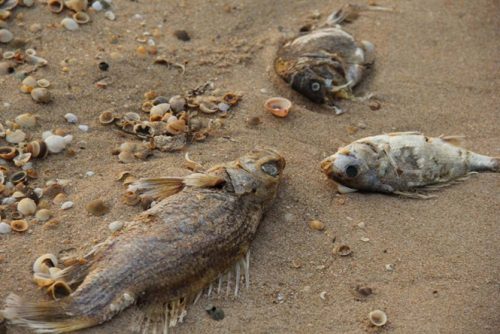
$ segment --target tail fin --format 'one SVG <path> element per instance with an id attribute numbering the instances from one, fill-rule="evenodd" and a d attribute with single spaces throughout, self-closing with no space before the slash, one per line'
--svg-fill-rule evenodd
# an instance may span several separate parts
<path id="1" fill-rule="evenodd" d="M 36 303 L 31 303 L 25 301 L 15 294 L 11 294 L 6 298 L 5 309 L 0 311 L 3 316 L 12 323 L 24 326 L 29 327 L 37 333 L 65 333 L 93 326 L 98 324 L 97 319 L 77 317 L 72 315 L 70 309 L 71 297 L 60 300 Z"/>
<path id="2" fill-rule="evenodd" d="M 500 171 L 500 157 L 496 157 L 492 158 L 492 167 L 491 171 L 494 172 L 499 173 Z"/>

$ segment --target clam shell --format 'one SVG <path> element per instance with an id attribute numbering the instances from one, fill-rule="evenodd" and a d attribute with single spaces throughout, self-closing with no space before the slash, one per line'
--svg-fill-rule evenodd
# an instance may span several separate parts
<path id="1" fill-rule="evenodd" d="M 26 7 L 32 7 L 34 4 L 34 0 L 19 0 L 19 5 Z"/>
<path id="2" fill-rule="evenodd" d="M 85 11 L 88 7 L 88 0 L 64 0 L 64 5 L 68 8 L 76 12 L 78 12 Z"/>
<path id="3" fill-rule="evenodd" d="M 79 24 L 84 24 L 89 22 L 90 21 L 90 17 L 87 13 L 83 12 L 79 11 L 81 12 L 77 12 L 72 16 L 74 21 L 75 21 Z"/>
<path id="4" fill-rule="evenodd" d="M 58 263 L 58 261 L 57 257 L 53 254 L 47 253 L 48 254 L 44 254 L 37 258 L 33 264 L 33 271 L 34 273 L 38 273 L 49 274 L 49 268 L 56 267 L 57 267 Z"/>
<path id="5" fill-rule="evenodd" d="M 18 202 L 17 207 L 17 211 L 23 215 L 23 216 L 27 216 L 32 215 L 36 212 L 36 206 L 37 208 L 35 201 L 30 198 L 24 198 Z"/>
<path id="6" fill-rule="evenodd" d="M 210 114 L 214 113 L 218 111 L 218 106 L 214 103 L 207 101 L 202 101 L 199 106 L 200 111 L 201 111 L 204 113 Z"/>
<path id="7" fill-rule="evenodd" d="M 9 181 L 13 183 L 13 184 L 17 184 L 23 182 L 27 177 L 27 172 L 25 171 L 19 171 L 14 173 L 10 176 Z"/>
<path id="8" fill-rule="evenodd" d="M 35 78 L 32 76 L 28 76 L 22 81 L 22 85 L 26 87 L 30 87 L 33 88 L 27 92 L 30 92 L 35 87 L 37 86 L 37 82 Z"/>
<path id="9" fill-rule="evenodd" d="M 115 120 L 115 117 L 113 111 L 109 110 L 106 110 L 101 113 L 99 117 L 99 121 L 100 123 L 105 125 L 110 124 Z"/>
<path id="10" fill-rule="evenodd" d="M 309 227 L 314 230 L 321 231 L 323 231 L 325 228 L 325 224 L 322 222 L 318 220 L 312 220 L 308 222 Z"/>
<path id="11" fill-rule="evenodd" d="M 64 18 L 61 22 L 61 24 L 64 28 L 68 30 L 73 31 L 77 30 L 79 27 L 78 23 L 75 20 L 71 18 Z"/>
<path id="12" fill-rule="evenodd" d="M 46 79 L 40 79 L 36 81 L 38 82 L 37 83 L 38 87 L 45 88 L 49 87 L 50 85 L 50 81 Z"/>
<path id="13" fill-rule="evenodd" d="M 184 110 L 186 105 L 186 99 L 179 95 L 178 95 L 171 97 L 169 100 L 170 108 L 175 112 L 179 112 Z"/>
<path id="14" fill-rule="evenodd" d="M 33 158 L 45 158 L 48 154 L 49 151 L 47 145 L 44 141 L 39 140 L 37 141 L 33 141 L 27 144 L 26 149 L 26 151 L 31 153 Z"/>
<path id="15" fill-rule="evenodd" d="M 18 232 L 25 232 L 28 228 L 29 226 L 26 220 L 25 220 L 19 219 L 21 220 L 12 220 L 10 223 L 12 230 Z"/>
<path id="16" fill-rule="evenodd" d="M 66 297 L 70 295 L 72 291 L 68 284 L 65 282 L 61 280 L 56 280 L 47 290 L 50 296 L 55 300 L 57 300 Z"/>
<path id="17" fill-rule="evenodd" d="M 142 111 L 146 113 L 149 113 L 153 107 L 154 106 L 152 102 L 150 101 L 146 101 L 142 104 L 141 109 Z"/>
<path id="18" fill-rule="evenodd" d="M 62 12 L 64 8 L 64 4 L 62 0 L 48 0 L 47 2 L 49 10 L 54 13 L 58 13 Z"/>
<path id="19" fill-rule="evenodd" d="M 49 91 L 45 88 L 37 87 L 39 88 L 35 88 L 31 91 L 31 95 L 34 101 L 41 103 L 47 103 L 51 101 L 51 95 Z"/>
<path id="20" fill-rule="evenodd" d="M 37 117 L 33 114 L 29 113 L 26 113 L 19 115 L 15 118 L 15 122 L 22 127 L 27 128 L 31 128 L 35 127 L 37 122 Z"/>
<path id="21" fill-rule="evenodd" d="M 186 124 L 185 120 L 181 119 L 168 123 L 166 128 L 167 132 L 173 135 L 178 135 L 185 132 L 186 128 Z"/>
<path id="22" fill-rule="evenodd" d="M 386 313 L 380 310 L 373 310 L 375 311 L 371 311 L 368 316 L 369 319 L 372 324 L 378 327 L 384 326 L 387 322 L 388 319 Z"/>
<path id="23" fill-rule="evenodd" d="M 5 51 L 2 55 L 3 59 L 7 60 L 9 59 L 13 59 L 15 56 L 15 52 L 11 51 Z"/>
<path id="24" fill-rule="evenodd" d="M 22 142 L 25 140 L 26 136 L 26 135 L 23 131 L 18 129 L 18 130 L 13 131 L 9 130 L 6 131 L 6 141 L 13 144 L 17 144 Z"/>
<path id="25" fill-rule="evenodd" d="M 52 213 L 50 210 L 46 209 L 41 209 L 36 212 L 35 217 L 38 221 L 43 222 L 47 221 L 48 220 L 52 217 Z"/>
<path id="26" fill-rule="evenodd" d="M 134 112 L 127 112 L 123 117 L 124 120 L 132 122 L 136 122 L 140 121 L 140 115 Z"/>
<path id="27" fill-rule="evenodd" d="M 341 256 L 348 256 L 352 254 L 352 252 L 349 246 L 347 245 L 340 245 L 335 252 Z"/>
<path id="28" fill-rule="evenodd" d="M 145 139 L 154 136 L 154 129 L 149 125 L 145 123 L 139 123 L 134 126 L 133 131 L 139 138 L 141 138 Z"/>
<path id="29" fill-rule="evenodd" d="M 36 54 L 37 54 L 35 49 L 30 48 L 25 50 L 25 54 L 28 56 L 36 56 Z"/>
<path id="30" fill-rule="evenodd" d="M 14 164 L 19 167 L 23 166 L 27 164 L 31 158 L 31 153 L 21 153 L 13 159 Z"/>
<path id="31" fill-rule="evenodd" d="M 9 30 L 5 29 L 0 29 L 0 43 L 8 43 L 13 40 L 14 36 L 13 35 Z"/>
<path id="32" fill-rule="evenodd" d="M 287 99 L 279 97 L 274 97 L 265 101 L 264 106 L 267 111 L 271 112 L 274 116 L 282 118 L 287 117 L 290 109 L 292 105 L 292 103 Z"/>
<path id="33" fill-rule="evenodd" d="M 119 161 L 123 163 L 130 163 L 136 160 L 133 153 L 129 151 L 122 151 L 118 156 Z"/>
<path id="34" fill-rule="evenodd" d="M 0 148 L 0 158 L 6 160 L 12 160 L 17 154 L 16 148 L 14 147 L 7 146 L 3 146 L 1 147 Z"/>
<path id="35" fill-rule="evenodd" d="M 64 138 L 64 137 L 56 135 L 52 135 L 48 137 L 43 141 L 46 143 L 49 152 L 54 153 L 59 153 L 64 150 L 66 146 L 66 142 Z"/>

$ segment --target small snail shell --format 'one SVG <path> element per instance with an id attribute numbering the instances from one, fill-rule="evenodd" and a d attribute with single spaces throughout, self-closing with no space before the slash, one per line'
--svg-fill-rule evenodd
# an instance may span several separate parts
<path id="1" fill-rule="evenodd" d="M 376 326 L 379 327 L 384 326 L 387 322 L 387 316 L 384 311 L 379 310 L 375 310 L 371 312 L 370 312 L 368 316 L 371 323 Z"/>
<path id="2" fill-rule="evenodd" d="M 37 258 L 33 264 L 33 271 L 34 273 L 38 273 L 49 274 L 49 268 L 58 266 L 58 261 L 57 257 L 53 254 L 47 253 L 49 254 L 44 254 Z"/>

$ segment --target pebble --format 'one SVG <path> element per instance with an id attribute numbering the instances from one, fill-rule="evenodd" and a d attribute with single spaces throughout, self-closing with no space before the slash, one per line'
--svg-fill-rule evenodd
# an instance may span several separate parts
<path id="1" fill-rule="evenodd" d="M 225 112 L 229 111 L 230 107 L 230 105 L 222 102 L 218 104 L 218 108 L 221 112 Z"/>
<path id="2" fill-rule="evenodd" d="M 72 201 L 67 201 L 63 203 L 62 202 L 61 208 L 62 210 L 66 210 L 72 208 L 74 204 Z"/>
<path id="3" fill-rule="evenodd" d="M 2 222 L 0 224 L 0 234 L 7 234 L 11 232 L 11 226 L 9 224 Z"/>
<path id="4" fill-rule="evenodd" d="M 175 37 L 176 37 L 180 40 L 186 42 L 191 40 L 191 38 L 187 32 L 188 31 L 182 30 L 177 30 L 173 33 Z"/>
<path id="5" fill-rule="evenodd" d="M 89 126 L 88 125 L 80 124 L 82 125 L 78 125 L 78 127 L 81 131 L 86 132 L 88 132 L 89 128 Z"/>
<path id="6" fill-rule="evenodd" d="M 366 237 L 361 237 L 360 240 L 364 242 L 366 242 L 370 241 L 370 239 Z"/>
<path id="7" fill-rule="evenodd" d="M 318 220 L 312 220 L 308 222 L 309 227 L 314 230 L 321 231 L 323 231 L 325 228 L 325 224 L 322 222 Z"/>
<path id="8" fill-rule="evenodd" d="M 95 175 L 96 174 L 92 171 L 87 171 L 85 175 L 87 177 L 91 177 Z"/>
<path id="9" fill-rule="evenodd" d="M 78 122 L 78 118 L 75 114 L 71 113 L 66 113 L 64 116 L 64 117 L 67 121 L 68 122 L 74 124 L 76 124 Z"/>
<path id="10" fill-rule="evenodd" d="M 386 264 L 385 267 L 386 271 L 392 272 L 396 269 L 395 268 L 394 264 Z"/>
<path id="11" fill-rule="evenodd" d="M 79 27 L 78 23 L 74 20 L 70 18 L 64 18 L 61 22 L 61 24 L 64 28 L 68 30 L 73 31 L 77 30 Z"/>
<path id="12" fill-rule="evenodd" d="M 123 228 L 123 222 L 118 221 L 114 221 L 109 224 L 108 227 L 111 232 L 115 232 Z"/>
<path id="13" fill-rule="evenodd" d="M 86 208 L 87 212 L 95 216 L 102 216 L 108 212 L 109 212 L 109 208 L 104 201 L 100 199 L 95 199 L 97 200 L 93 200 L 88 203 L 87 204 L 85 208 Z"/>

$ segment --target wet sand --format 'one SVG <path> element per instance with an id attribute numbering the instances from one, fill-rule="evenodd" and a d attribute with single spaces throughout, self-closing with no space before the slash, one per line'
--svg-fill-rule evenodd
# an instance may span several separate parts
<path id="1" fill-rule="evenodd" d="M 114 106 L 122 111 L 138 111 L 144 92 L 152 89 L 169 97 L 213 79 L 218 88 L 243 92 L 243 100 L 226 123 L 221 135 L 187 147 L 190 157 L 207 165 L 234 158 L 257 145 L 277 147 L 287 158 L 285 177 L 276 202 L 262 224 L 251 251 L 251 287 L 236 298 L 204 298 L 190 310 L 184 324 L 177 327 L 174 333 L 497 333 L 500 326 L 500 276 L 499 175 L 484 173 L 439 192 L 437 200 L 413 200 L 378 194 L 335 195 L 334 187 L 321 172 L 317 163 L 340 146 L 359 138 L 386 132 L 417 130 L 429 135 L 467 135 L 466 147 L 483 154 L 500 156 L 499 103 L 500 5 L 494 1 L 398 1 L 396 13 L 367 13 L 345 28 L 358 38 L 372 41 L 376 47 L 376 64 L 366 80 L 355 91 L 360 95 L 373 91 L 381 99 L 381 109 L 373 112 L 367 104 L 346 102 L 341 105 L 348 111 L 340 117 L 292 92 L 273 73 L 271 67 L 279 41 L 297 31 L 317 9 L 323 18 L 342 3 L 327 1 L 194 1 L 114 1 L 115 21 L 106 20 L 102 13 L 93 16 L 93 22 L 73 33 L 47 26 L 62 20 L 38 3 L 35 8 L 15 10 L 24 14 L 24 27 L 11 20 L 8 27 L 16 36 L 32 40 L 28 43 L 50 62 L 35 75 L 51 80 L 54 102 L 41 106 L 19 91 L 20 82 L 13 76 L 0 76 L 0 120 L 14 119 L 19 113 L 32 112 L 41 116 L 35 134 L 56 127 L 69 128 L 77 141 L 85 140 L 89 146 L 74 157 L 54 154 L 36 164 L 39 185 L 52 178 L 70 179 L 69 196 L 76 206 L 68 211 L 55 210 L 60 224 L 55 230 L 34 224 L 28 233 L 0 236 L 0 300 L 13 292 L 36 301 L 45 298 L 31 281 L 31 264 L 39 254 L 71 249 L 81 254 L 109 235 L 108 222 L 131 219 L 141 208 L 125 206 L 120 199 L 125 188 L 114 180 L 117 173 L 126 169 L 138 176 L 180 175 L 184 153 L 157 153 L 149 160 L 122 165 L 110 151 L 128 138 L 116 129 L 102 126 L 96 120 L 101 111 Z M 186 72 L 152 64 L 154 57 L 140 58 L 134 50 L 140 45 L 134 38 L 160 25 L 161 37 L 155 38 L 160 53 L 186 65 Z M 292 100 L 295 106 L 287 119 L 277 119 L 263 111 L 263 100 L 279 94 Z M 107 323 L 81 333 L 130 333 L 133 309 Z M 113 207 L 103 218 L 90 217 L 84 209 L 86 202 L 100 197 Z M 373 309 L 384 309 L 390 320 L 383 329 L 372 328 L 366 316 Z M 87 134 L 66 123 L 64 113 L 74 112 L 91 129 Z M 216 323 L 203 310 L 208 303 L 223 308 L 226 318 Z M 333 256 L 332 249 L 340 244 L 348 244 L 354 252 L 350 257 Z M 306 224 L 312 218 L 326 223 L 326 232 L 312 231 Z M 171 33 L 178 29 L 186 29 L 192 38 L 190 42 L 178 41 Z M 354 288 L 358 285 L 371 287 L 375 293 L 367 297 L 358 296 Z M 97 89 L 94 83 L 106 75 L 113 80 L 107 89 Z M 97 68 L 99 53 L 111 64 L 106 74 Z M 44 26 L 43 33 L 31 34 L 26 28 L 35 21 Z M 257 115 L 263 122 L 258 127 L 248 127 L 244 120 Z M 7 334 L 28 333 L 25 329 L 8 327 Z M 69 72 L 62 72 L 60 62 L 70 58 Z M 386 271 L 386 264 L 394 264 L 394 271 Z M 109 57 L 112 53 L 124 55 L 122 59 Z M 84 177 L 88 170 L 96 173 L 91 177 Z M 359 128 L 353 135 L 349 127 Z M 379 5 L 393 5 L 388 0 Z M 142 20 L 132 17 L 140 13 Z"/>

